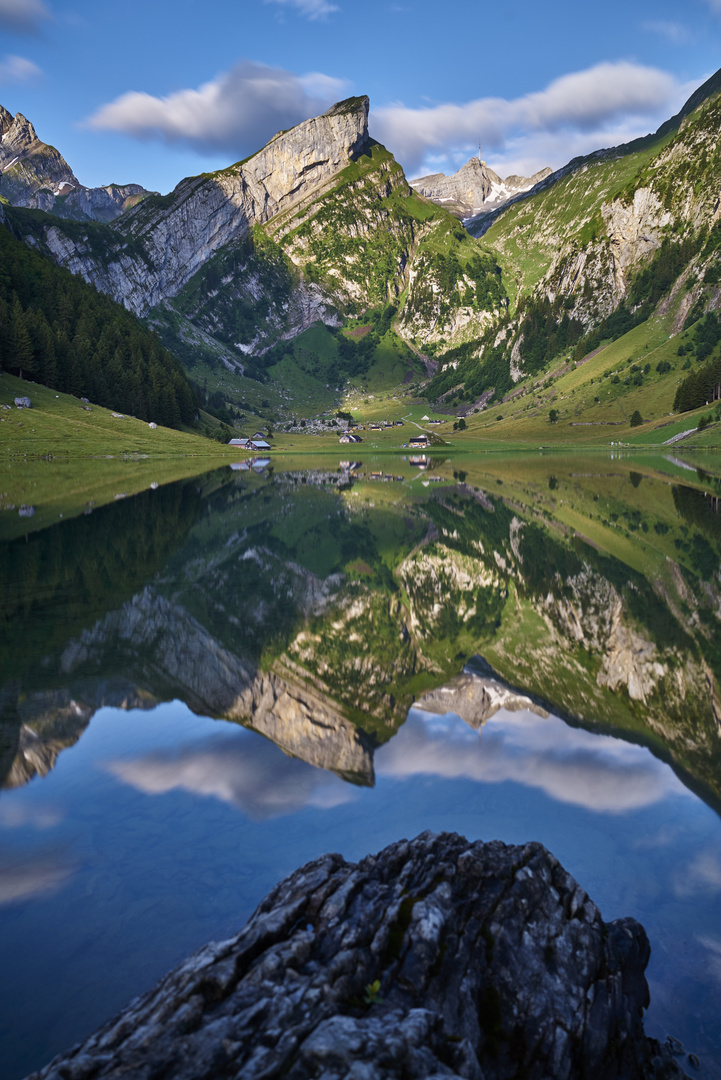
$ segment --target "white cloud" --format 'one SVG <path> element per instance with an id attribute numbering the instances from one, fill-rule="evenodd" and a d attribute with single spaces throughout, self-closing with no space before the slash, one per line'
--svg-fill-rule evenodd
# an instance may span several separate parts
<path id="1" fill-rule="evenodd" d="M 324 19 L 329 15 L 339 10 L 338 6 L 325 0 L 264 0 L 265 3 L 274 3 L 287 7 L 294 8 L 301 15 L 312 21 Z"/>
<path id="2" fill-rule="evenodd" d="M 721 0 L 706 0 L 709 7 L 715 14 L 721 15 Z"/>
<path id="3" fill-rule="evenodd" d="M 156 97 L 144 92 L 132 91 L 99 108 L 86 122 L 90 128 L 120 132 L 141 139 L 159 139 L 172 143 L 184 143 L 200 151 L 222 151 L 239 158 L 260 149 L 271 136 L 325 110 L 344 95 L 346 84 L 342 81 L 320 73 L 298 76 L 283 69 L 244 60 L 229 71 L 195 89 L 183 89 L 164 97 Z"/>
<path id="4" fill-rule="evenodd" d="M 42 73 L 40 68 L 30 60 L 19 56 L 7 55 L 0 62 L 0 83 L 5 85 L 29 82 L 39 77 Z"/>
<path id="5" fill-rule="evenodd" d="M 631 138 L 644 133 L 665 118 L 678 98 L 678 85 L 673 76 L 660 70 L 626 61 L 601 63 L 587 70 L 560 76 L 544 89 L 510 100 L 499 98 L 481 98 L 461 104 L 443 103 L 421 108 L 409 108 L 397 103 L 372 110 L 371 133 L 388 146 L 412 176 L 433 155 L 461 165 L 480 139 L 489 159 L 494 155 L 512 163 L 526 161 L 526 174 L 549 164 L 556 168 L 577 154 L 613 144 L 619 134 L 628 132 Z"/>
<path id="6" fill-rule="evenodd" d="M 688 27 L 676 22 L 664 20 L 650 20 L 643 23 L 642 28 L 667 40 L 672 44 L 680 45 L 690 43 L 695 40 L 694 36 Z"/>
<path id="7" fill-rule="evenodd" d="M 0 28 L 11 31 L 26 33 L 34 33 L 38 32 L 42 23 L 50 17 L 50 12 L 42 0 L 0 0 Z"/>

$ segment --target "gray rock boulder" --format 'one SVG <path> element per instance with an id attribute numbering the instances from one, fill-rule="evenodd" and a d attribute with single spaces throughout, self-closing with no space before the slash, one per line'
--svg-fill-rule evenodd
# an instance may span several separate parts
<path id="1" fill-rule="evenodd" d="M 401 841 L 353 866 L 330 854 L 306 865 L 271 891 L 235 938 L 203 948 L 86 1041 L 33 1075 L 33 1080 L 172 1077 L 176 1080 L 227 1078 L 428 1078 L 598 1080 L 682 1076 L 669 1051 L 645 1036 L 641 1017 L 649 997 L 644 971 L 651 950 L 644 929 L 631 918 L 604 924 L 596 906 L 550 853 L 537 842 L 518 847 L 425 833 L 412 842 Z"/>

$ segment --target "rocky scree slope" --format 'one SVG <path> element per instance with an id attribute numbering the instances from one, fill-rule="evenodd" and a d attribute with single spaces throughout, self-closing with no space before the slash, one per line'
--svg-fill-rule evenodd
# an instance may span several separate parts
<path id="1" fill-rule="evenodd" d="M 141 185 L 133 184 L 120 185 L 112 184 L 103 187 L 89 188 L 80 183 L 59 151 L 39 139 L 31 122 L 19 112 L 14 117 L 0 104 L 0 194 L 13 205 L 50 212 L 62 218 L 110 222 L 149 193 Z"/>
<path id="2" fill-rule="evenodd" d="M 644 1036 L 642 1014 L 649 1000 L 644 971 L 651 951 L 643 927 L 628 917 L 605 924 L 592 900 L 546 849 L 536 843 L 513 847 L 498 843 L 471 843 L 456 834 L 423 834 L 413 841 L 401 841 L 353 866 L 334 854 L 309 863 L 281 883 L 263 900 L 246 926 L 234 938 L 204 947 L 92 1036 L 34 1075 L 32 1080 L 172 1076 L 179 1080 L 224 1077 L 461 1077 L 471 1080 L 499 1080 L 514 1077 L 601 1080 L 683 1076 L 669 1049 Z"/>

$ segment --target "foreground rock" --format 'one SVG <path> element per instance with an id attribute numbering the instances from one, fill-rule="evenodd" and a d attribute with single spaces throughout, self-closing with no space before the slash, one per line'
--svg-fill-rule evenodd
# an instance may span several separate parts
<path id="1" fill-rule="evenodd" d="M 182 1078 L 254 1077 L 329 1078 L 437 1077 L 492 1078 L 628 1078 L 682 1076 L 670 1053 L 644 1035 L 641 1012 L 649 1001 L 644 971 L 650 952 L 645 930 L 631 918 L 604 924 L 594 903 L 541 844 L 471 843 L 455 834 L 424 834 L 411 842 L 401 841 L 354 866 L 331 854 L 306 865 L 271 891 L 238 936 L 202 949 L 85 1042 L 34 1075 L 35 1080 L 80 1080 L 87 1077 Z"/>

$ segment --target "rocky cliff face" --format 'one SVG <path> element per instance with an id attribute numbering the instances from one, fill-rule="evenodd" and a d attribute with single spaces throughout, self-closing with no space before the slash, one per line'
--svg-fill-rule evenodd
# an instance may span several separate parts
<path id="1" fill-rule="evenodd" d="M 294 207 L 326 185 L 361 152 L 367 144 L 368 97 L 341 102 L 322 115 L 275 136 L 256 156 L 212 175 L 184 179 L 170 195 L 146 199 L 117 222 L 118 236 L 109 239 L 109 250 L 102 259 L 95 254 L 90 243 L 67 236 L 58 226 L 46 228 L 45 241 L 56 260 L 121 301 L 139 316 L 163 300 L 174 297 L 190 279 L 219 249 L 246 236 L 251 229 Z"/>
<path id="2" fill-rule="evenodd" d="M 109 185 L 97 188 L 88 188 L 80 183 L 63 157 L 57 150 L 39 139 L 31 122 L 19 112 L 14 117 L 0 105 L 0 193 L 13 205 L 48 211 L 59 217 L 110 222 L 148 193 L 139 185 Z"/>
<path id="3" fill-rule="evenodd" d="M 400 301 L 409 285 L 408 313 L 396 322 L 399 333 L 420 343 L 454 337 L 497 316 L 505 302 L 498 267 L 445 211 L 434 211 L 412 191 L 393 156 L 368 136 L 368 98 L 352 98 L 276 137 L 250 159 L 213 174 L 187 178 L 169 195 L 147 197 L 117 219 L 107 231 L 70 229 L 51 219 L 44 225 L 34 222 L 29 242 L 42 247 L 55 261 L 81 276 L 140 316 L 149 316 L 171 348 L 174 336 L 190 342 L 199 330 L 239 357 L 235 366 L 242 371 L 245 356 L 259 356 L 281 340 L 292 338 L 317 320 L 336 326 L 343 315 L 356 315 Z M 422 283 L 427 277 L 432 296 Z"/>
<path id="4" fill-rule="evenodd" d="M 470 843 L 458 835 L 425 833 L 412 842 L 401 841 L 353 866 L 334 854 L 311 862 L 273 889 L 237 936 L 199 951 L 86 1041 L 33 1075 L 33 1080 L 173 1076 L 180 1080 L 275 1077 L 394 1078 L 462 1077 L 466 1080 L 505 1080 L 522 1075 L 532 1080 L 554 1077 L 566 1080 L 648 1080 L 683 1076 L 670 1051 L 644 1035 L 642 1017 L 649 998 L 644 972 L 651 951 L 644 929 L 631 918 L 604 923 L 594 902 L 541 844 Z"/>
<path id="5" fill-rule="evenodd" d="M 498 208 L 520 193 L 528 191 L 551 174 L 551 168 L 544 168 L 529 178 L 511 175 L 504 180 L 475 155 L 460 170 L 449 176 L 442 173 L 433 174 L 410 181 L 411 186 L 421 195 L 443 206 L 455 215 L 464 219 Z"/>

